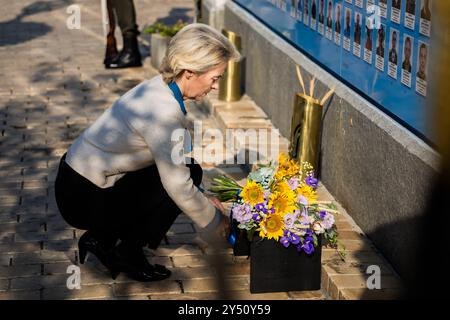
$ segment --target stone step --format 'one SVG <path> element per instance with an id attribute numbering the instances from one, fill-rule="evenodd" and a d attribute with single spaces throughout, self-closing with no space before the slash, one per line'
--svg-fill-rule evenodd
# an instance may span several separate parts
<path id="1" fill-rule="evenodd" d="M 322 290 L 326 298 L 335 300 L 378 299 L 394 299 L 401 298 L 404 291 L 401 280 L 390 265 L 377 251 L 375 247 L 341 206 L 320 182 L 318 190 L 318 197 L 323 201 L 332 201 L 337 204 L 338 213 L 335 218 L 341 244 L 345 246 L 346 257 L 344 261 L 334 249 L 323 247 L 322 256 Z M 240 129 L 244 131 L 248 129 L 264 129 L 270 132 L 275 129 L 263 110 L 259 107 L 247 96 L 236 102 L 228 103 L 218 100 L 217 94 L 212 94 L 196 106 L 216 119 L 216 123 L 224 135 L 227 129 Z M 252 141 L 241 134 L 233 135 L 235 150 L 239 151 L 254 152 L 261 150 L 262 145 L 257 141 Z M 244 184 L 247 174 L 256 164 L 238 167 L 244 171 L 236 176 L 237 168 L 223 172 Z M 279 152 L 288 152 L 289 140 L 285 137 L 279 135 Z M 205 171 L 206 180 L 210 179 L 220 173 L 215 168 Z M 266 146 L 270 149 L 271 145 L 269 140 Z M 374 274 L 379 271 L 379 275 Z"/>

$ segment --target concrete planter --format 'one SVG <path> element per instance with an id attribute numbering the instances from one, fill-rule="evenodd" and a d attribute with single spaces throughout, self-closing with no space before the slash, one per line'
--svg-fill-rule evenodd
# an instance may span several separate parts
<path id="1" fill-rule="evenodd" d="M 160 66 L 165 55 L 168 44 L 170 42 L 171 38 L 172 37 L 163 36 L 159 34 L 155 33 L 151 35 L 151 64 L 154 68 L 158 69 Z"/>

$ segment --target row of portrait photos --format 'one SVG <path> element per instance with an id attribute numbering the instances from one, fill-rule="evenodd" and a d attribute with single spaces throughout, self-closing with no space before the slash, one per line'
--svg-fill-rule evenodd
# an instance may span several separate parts
<path id="1" fill-rule="evenodd" d="M 291 0 L 290 15 L 294 18 L 308 26 L 337 45 L 342 47 L 370 65 L 374 64 L 376 69 L 382 72 L 386 71 L 391 78 L 398 80 L 398 70 L 400 69 L 400 80 L 403 85 L 412 88 L 413 78 L 412 71 L 413 47 L 417 46 L 415 89 L 422 96 L 427 96 L 427 62 L 429 54 L 429 44 L 415 39 L 407 33 L 403 34 L 393 27 L 389 27 L 389 50 L 385 50 L 387 27 L 382 18 L 376 29 L 373 20 L 369 22 L 369 17 L 365 18 L 364 48 L 362 48 L 362 30 L 363 14 L 347 6 L 342 7 L 342 3 L 334 4 L 332 0 Z M 416 0 L 389 0 L 391 7 L 391 21 L 400 25 L 402 15 L 401 10 L 403 1 L 405 2 L 404 24 L 406 28 L 414 30 L 416 15 Z M 430 37 L 431 27 L 431 0 L 421 0 L 422 4 L 420 12 L 420 33 L 426 37 Z M 387 0 L 379 0 L 378 4 L 380 17 L 387 19 Z M 283 10 L 287 12 L 287 0 L 267 0 Z M 344 3 L 353 4 L 357 7 L 363 8 L 363 0 L 344 0 Z M 374 5 L 375 0 L 366 0 L 366 7 Z M 342 13 L 344 13 L 344 29 L 341 25 Z M 376 39 L 376 46 L 374 51 L 373 42 L 374 35 Z M 351 31 L 351 20 L 353 16 L 354 26 Z M 398 44 L 402 38 L 402 47 Z M 353 41 L 353 51 L 350 45 Z M 372 60 L 375 52 L 375 62 Z M 386 54 L 388 59 L 386 69 Z"/>

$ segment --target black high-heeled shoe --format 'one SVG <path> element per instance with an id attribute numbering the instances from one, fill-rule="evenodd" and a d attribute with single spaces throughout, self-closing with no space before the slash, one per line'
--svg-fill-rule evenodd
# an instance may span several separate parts
<path id="1" fill-rule="evenodd" d="M 150 264 L 144 254 L 142 248 L 132 248 L 119 244 L 115 251 L 112 268 L 113 271 L 119 273 L 124 272 L 134 279 L 141 282 L 159 281 L 170 277 L 171 273 L 166 267 L 158 264 Z"/>
<path id="2" fill-rule="evenodd" d="M 107 268 L 111 275 L 113 279 L 116 279 L 120 272 L 114 269 L 112 263 L 114 251 L 114 245 L 108 246 L 97 239 L 90 231 L 86 231 L 80 238 L 78 243 L 79 255 L 79 260 L 82 265 L 87 261 L 88 253 L 94 254 L 103 265 Z"/>

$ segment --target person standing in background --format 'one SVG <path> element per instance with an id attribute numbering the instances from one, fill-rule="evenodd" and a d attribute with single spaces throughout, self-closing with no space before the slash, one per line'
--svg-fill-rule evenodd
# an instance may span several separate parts
<path id="1" fill-rule="evenodd" d="M 116 15 L 119 26 L 121 30 L 123 41 L 123 48 L 116 56 L 110 59 L 105 59 L 104 63 L 106 69 L 113 69 L 133 67 L 138 67 L 142 66 L 141 60 L 141 56 L 138 45 L 137 37 L 140 33 L 138 30 L 138 26 L 136 23 L 136 14 L 133 0 L 111 0 L 107 4 L 112 6 L 112 8 Z"/>

